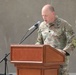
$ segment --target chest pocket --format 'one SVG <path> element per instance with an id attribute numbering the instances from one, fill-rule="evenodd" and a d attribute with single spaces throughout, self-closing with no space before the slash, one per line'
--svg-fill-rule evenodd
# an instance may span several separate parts
<path id="1" fill-rule="evenodd" d="M 42 31 L 43 40 L 45 40 L 49 34 L 49 30 L 47 29 L 46 29 Z"/>

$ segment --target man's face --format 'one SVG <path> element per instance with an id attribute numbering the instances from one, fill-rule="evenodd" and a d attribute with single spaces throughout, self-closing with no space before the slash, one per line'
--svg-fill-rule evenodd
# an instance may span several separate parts
<path id="1" fill-rule="evenodd" d="M 45 11 L 46 10 L 42 10 L 42 16 L 43 20 L 47 23 L 52 23 L 54 20 L 55 15 L 54 12 L 53 12 L 49 10 Z"/>

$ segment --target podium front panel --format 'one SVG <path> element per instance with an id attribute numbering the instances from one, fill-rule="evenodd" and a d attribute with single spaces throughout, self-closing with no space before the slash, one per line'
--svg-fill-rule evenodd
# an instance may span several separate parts
<path id="1" fill-rule="evenodd" d="M 42 63 L 43 61 L 43 47 L 39 46 L 40 47 L 36 47 L 32 45 L 32 46 L 27 45 L 23 46 L 19 45 L 21 46 L 11 46 L 11 62 L 22 62 L 26 63 L 24 62 L 29 63 L 27 62 L 32 63 L 37 63 L 35 62 L 39 63 Z"/>

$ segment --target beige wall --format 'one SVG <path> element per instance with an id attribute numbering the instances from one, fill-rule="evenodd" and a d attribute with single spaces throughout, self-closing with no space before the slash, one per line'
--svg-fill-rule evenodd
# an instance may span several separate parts
<path id="1" fill-rule="evenodd" d="M 75 10 L 76 4 L 76 0 L 0 0 L 0 60 L 4 57 L 5 53 L 9 53 L 10 51 L 10 45 L 13 44 L 18 44 L 20 41 L 22 37 L 26 32 L 29 27 L 30 27 L 35 23 L 40 20 L 41 21 L 42 21 L 41 14 L 41 9 L 43 5 L 48 3 L 53 5 L 55 8 L 56 12 L 59 16 L 60 17 L 66 19 L 69 23 L 73 25 L 73 28 L 76 32 L 75 28 L 76 28 L 75 20 L 76 22 L 76 8 Z M 76 64 L 75 66 L 76 60 L 76 51 L 74 51 L 70 57 L 70 72 L 76 72 Z M 37 34 L 37 29 L 36 31 L 22 43 L 27 44 L 34 44 L 36 40 Z M 16 72 L 16 70 L 14 66 L 15 65 L 13 65 L 9 62 L 11 61 L 8 61 L 8 72 Z M 4 73 L 4 60 L 1 64 L 0 62 L 0 73 Z M 11 60 L 10 59 L 10 58 L 8 55 L 8 60 Z"/>

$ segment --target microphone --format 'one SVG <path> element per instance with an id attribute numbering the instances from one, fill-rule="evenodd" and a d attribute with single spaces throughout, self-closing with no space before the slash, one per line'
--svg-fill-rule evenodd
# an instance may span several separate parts
<path id="1" fill-rule="evenodd" d="M 35 26 L 37 28 L 40 23 L 40 21 L 37 22 L 37 23 L 28 29 L 29 30 L 33 29 Z"/>

